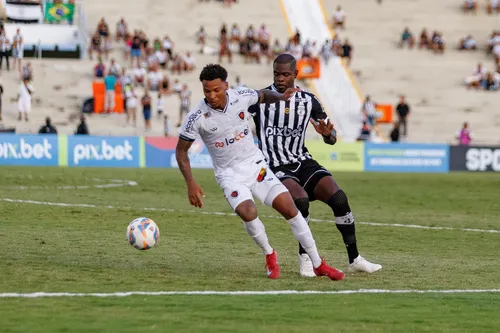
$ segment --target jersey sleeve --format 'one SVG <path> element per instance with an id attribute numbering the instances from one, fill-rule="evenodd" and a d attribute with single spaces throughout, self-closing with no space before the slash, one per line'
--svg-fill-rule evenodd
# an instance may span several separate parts
<path id="1" fill-rule="evenodd" d="M 193 111 L 188 114 L 179 133 L 179 137 L 184 140 L 192 142 L 195 141 L 196 138 L 200 133 L 202 114 L 202 110 L 196 109 L 196 111 Z"/>
<path id="2" fill-rule="evenodd" d="M 260 110 L 260 108 L 259 104 L 255 104 L 251 105 L 248 109 L 248 113 L 252 116 L 253 116 L 257 115 Z"/>
<path id="3" fill-rule="evenodd" d="M 325 111 L 323 106 L 316 96 L 312 95 L 311 104 L 312 102 L 311 117 L 312 119 L 317 122 L 319 120 L 323 120 L 327 118 L 328 118 L 328 116 Z"/>
<path id="4" fill-rule="evenodd" d="M 236 92 L 240 100 L 249 107 L 255 105 L 259 106 L 258 105 L 260 99 L 260 95 L 258 91 L 253 89 L 245 88 L 241 88 L 243 89 L 237 89 Z"/>

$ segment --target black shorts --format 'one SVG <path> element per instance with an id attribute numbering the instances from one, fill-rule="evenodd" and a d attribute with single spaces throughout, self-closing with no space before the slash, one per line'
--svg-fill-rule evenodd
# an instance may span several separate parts
<path id="1" fill-rule="evenodd" d="M 302 186 L 308 195 L 310 201 L 315 201 L 314 190 L 319 181 L 326 176 L 332 176 L 330 172 L 328 171 L 314 160 L 312 159 L 300 162 L 276 167 L 271 167 L 271 169 L 282 182 L 285 179 L 289 178 L 294 180 Z"/>

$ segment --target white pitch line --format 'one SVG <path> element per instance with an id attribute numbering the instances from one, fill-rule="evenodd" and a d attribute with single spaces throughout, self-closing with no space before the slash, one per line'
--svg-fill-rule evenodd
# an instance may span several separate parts
<path id="1" fill-rule="evenodd" d="M 79 189 L 102 188 L 111 188 L 133 186 L 137 186 L 138 184 L 137 182 L 128 180 L 113 179 L 105 180 L 97 178 L 94 178 L 93 181 L 100 182 L 106 181 L 111 182 L 105 184 L 87 185 L 72 185 L 50 186 L 7 186 L 7 188 L 12 189 L 24 190 L 37 189 L 49 189 L 53 188 L 66 190 L 67 189 Z"/>
<path id="2" fill-rule="evenodd" d="M 0 298 L 43 298 L 66 297 L 118 297 L 141 296 L 179 296 L 188 295 L 211 296 L 254 296 L 277 295 L 334 295 L 357 294 L 435 294 L 433 293 L 446 294 L 479 293 L 500 293 L 500 289 L 458 289 L 436 290 L 418 290 L 414 289 L 402 290 L 370 289 L 360 289 L 358 290 L 317 291 L 311 290 L 306 290 L 302 291 L 292 290 L 246 291 L 171 291 L 149 292 L 132 291 L 130 292 L 96 293 L 45 292 L 23 293 L 0 293 Z"/>
<path id="3" fill-rule="evenodd" d="M 205 211 L 181 210 L 180 209 L 145 207 L 139 208 L 108 205 L 109 206 L 100 206 L 92 204 L 77 204 L 54 202 L 39 201 L 7 198 L 0 198 L 0 201 L 12 203 L 21 203 L 52 206 L 67 207 L 93 208 L 110 209 L 123 209 L 148 211 L 173 212 L 208 215 L 225 216 L 236 216 L 236 214 L 232 213 Z M 451 227 L 430 226 L 407 224 L 394 224 L 386 223 L 364 222 L 356 222 L 357 224 L 364 225 L 382 227 L 395 227 L 434 230 L 460 231 L 469 232 L 492 233 L 500 233 L 500 230 L 490 229 L 455 228 Z M 315 219 L 311 219 L 312 222 L 333 223 L 333 220 Z M 281 219 L 281 217 L 269 215 L 270 216 L 261 216 L 266 218 Z"/>

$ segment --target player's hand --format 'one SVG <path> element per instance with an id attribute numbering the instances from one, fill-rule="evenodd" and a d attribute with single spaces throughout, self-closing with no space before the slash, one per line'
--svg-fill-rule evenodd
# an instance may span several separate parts
<path id="1" fill-rule="evenodd" d="M 297 88 L 288 88 L 283 94 L 283 99 L 284 101 L 288 101 L 295 93 L 301 91 L 301 89 Z"/>
<path id="2" fill-rule="evenodd" d="M 201 208 L 203 207 L 203 203 L 202 198 L 205 197 L 205 196 L 202 189 L 195 181 L 191 181 L 188 185 L 188 197 L 191 205 L 196 207 Z"/>
<path id="3" fill-rule="evenodd" d="M 310 122 L 314 127 L 316 131 L 316 132 L 325 137 L 329 137 L 331 135 L 333 128 L 334 130 L 334 126 L 327 117 L 326 121 L 322 119 L 321 119 L 317 122 L 315 122 L 311 117 Z"/>

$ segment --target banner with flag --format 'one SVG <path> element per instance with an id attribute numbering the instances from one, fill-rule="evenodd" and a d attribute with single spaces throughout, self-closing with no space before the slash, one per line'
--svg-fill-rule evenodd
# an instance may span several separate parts
<path id="1" fill-rule="evenodd" d="M 67 3 L 68 4 L 62 3 L 57 4 L 51 3 L 45 3 L 45 15 L 44 17 L 46 22 L 51 22 L 72 21 L 75 10 L 75 5 Z"/>

